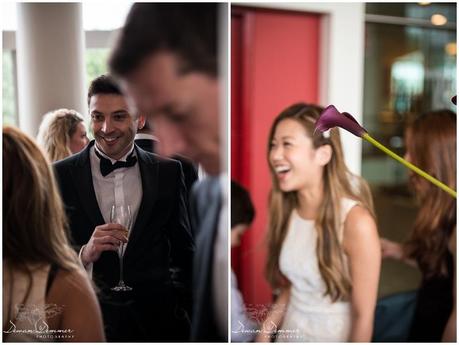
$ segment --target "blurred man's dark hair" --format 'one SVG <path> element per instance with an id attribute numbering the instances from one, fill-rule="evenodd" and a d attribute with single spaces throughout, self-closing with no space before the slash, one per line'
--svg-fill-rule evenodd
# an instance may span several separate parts
<path id="1" fill-rule="evenodd" d="M 247 190 L 235 181 L 231 181 L 231 229 L 240 224 L 250 225 L 254 219 L 255 213 L 254 207 L 249 194 Z"/>
<path id="2" fill-rule="evenodd" d="M 198 71 L 216 77 L 218 68 L 217 64 L 218 4 L 214 3 L 136 3 L 132 7 L 128 15 L 125 25 L 122 29 L 116 45 L 109 60 L 110 70 L 117 76 L 124 77 L 132 72 L 148 57 L 160 51 L 169 51 L 177 55 L 180 59 L 182 64 L 179 72 L 184 73 L 191 71 Z"/>
<path id="3" fill-rule="evenodd" d="M 123 95 L 120 88 L 115 80 L 112 76 L 108 75 L 101 75 L 93 80 L 90 85 L 88 91 L 88 95 L 87 100 L 89 105 L 91 97 L 95 95 L 102 94 L 110 94 Z"/>

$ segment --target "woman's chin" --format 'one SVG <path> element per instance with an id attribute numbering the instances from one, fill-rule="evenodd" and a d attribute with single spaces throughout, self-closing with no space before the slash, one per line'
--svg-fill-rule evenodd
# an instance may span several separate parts
<path id="1" fill-rule="evenodd" d="M 291 192 L 297 190 L 292 185 L 285 183 L 281 183 L 279 184 L 279 188 L 282 192 L 286 193 Z"/>

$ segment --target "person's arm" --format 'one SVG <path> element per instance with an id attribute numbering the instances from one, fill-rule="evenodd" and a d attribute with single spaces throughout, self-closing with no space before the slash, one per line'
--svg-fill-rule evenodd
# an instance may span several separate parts
<path id="1" fill-rule="evenodd" d="M 384 259 L 389 258 L 401 261 L 413 267 L 418 267 L 416 261 L 407 257 L 406 256 L 403 249 L 403 246 L 399 243 L 389 240 L 385 238 L 380 238 L 380 242 L 382 257 Z"/>
<path id="2" fill-rule="evenodd" d="M 444 342 L 456 342 L 456 272 L 456 231 L 456 227 L 449 241 L 449 249 L 453 257 L 453 292 L 452 290 L 453 296 L 453 308 L 443 333 L 442 340 Z"/>
<path id="3" fill-rule="evenodd" d="M 85 249 L 86 245 L 83 245 L 80 249 L 78 255 L 78 257 L 79 263 L 84 270 L 85 270 L 89 278 L 92 280 L 93 274 L 93 266 L 94 266 L 92 262 L 88 263 L 85 265 L 84 265 L 82 257 L 83 252 Z"/>
<path id="4" fill-rule="evenodd" d="M 350 273 L 352 286 L 351 297 L 351 323 L 350 342 L 370 342 L 372 337 L 374 316 L 376 303 L 381 261 L 381 252 L 376 225 L 374 220 L 366 209 L 360 206 L 355 206 L 350 211 L 345 222 L 344 229 L 344 248 L 349 260 Z"/>
<path id="5" fill-rule="evenodd" d="M 277 330 L 280 326 L 283 320 L 290 297 L 290 287 L 282 290 L 278 297 L 277 297 L 266 318 L 262 323 L 262 327 L 261 331 L 257 336 L 255 340 L 257 342 L 271 342 L 273 332 Z"/>
<path id="6" fill-rule="evenodd" d="M 63 307 L 62 314 L 59 314 L 49 320 L 50 328 L 65 331 L 68 333 L 62 333 L 65 337 L 59 340 L 74 342 L 106 342 L 103 326 L 102 316 L 99 304 L 93 288 L 86 274 L 81 269 L 77 269 L 70 272 L 62 270 L 59 270 L 53 283 L 46 300 L 47 304 L 55 304 L 59 307 Z"/>

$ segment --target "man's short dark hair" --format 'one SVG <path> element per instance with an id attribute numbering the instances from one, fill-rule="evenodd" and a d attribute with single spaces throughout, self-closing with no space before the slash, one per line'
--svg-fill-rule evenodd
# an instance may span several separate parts
<path id="1" fill-rule="evenodd" d="M 249 194 L 247 190 L 235 181 L 231 181 L 231 229 L 240 224 L 250 225 L 254 219 L 255 213 L 254 207 Z"/>
<path id="2" fill-rule="evenodd" d="M 213 3 L 136 3 L 132 7 L 109 60 L 110 71 L 117 76 L 124 77 L 132 72 L 149 56 L 161 51 L 170 51 L 179 57 L 181 64 L 179 72 L 185 73 L 191 71 L 198 71 L 216 77 L 218 68 L 217 64 L 218 8 L 219 4 Z"/>
<path id="3" fill-rule="evenodd" d="M 101 75 L 93 80 L 90 85 L 88 91 L 88 95 L 87 100 L 89 105 L 91 97 L 98 94 L 110 94 L 123 95 L 120 88 L 115 80 L 112 76 L 108 75 Z"/>

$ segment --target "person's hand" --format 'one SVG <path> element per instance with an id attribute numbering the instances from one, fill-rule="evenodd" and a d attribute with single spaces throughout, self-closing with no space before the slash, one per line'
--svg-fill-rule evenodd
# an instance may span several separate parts
<path id="1" fill-rule="evenodd" d="M 110 223 L 102 225 L 96 227 L 90 239 L 83 249 L 81 256 L 83 265 L 85 266 L 98 260 L 102 252 L 107 251 L 117 251 L 121 243 L 126 243 L 128 240 L 127 236 L 128 230 L 123 226 L 119 224 Z"/>
<path id="2" fill-rule="evenodd" d="M 381 249 L 382 253 L 382 258 L 390 258 L 398 260 L 402 260 L 403 256 L 403 249 L 401 245 L 399 243 L 388 240 L 384 238 L 380 238 Z"/>

